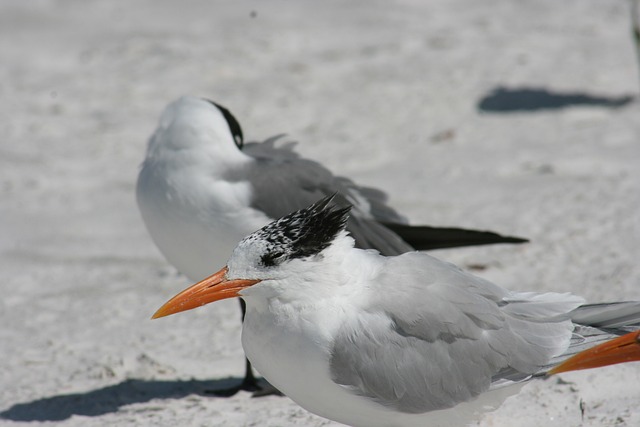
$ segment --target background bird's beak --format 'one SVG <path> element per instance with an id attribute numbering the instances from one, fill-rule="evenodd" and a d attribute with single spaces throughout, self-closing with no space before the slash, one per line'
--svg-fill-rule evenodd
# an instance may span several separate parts
<path id="1" fill-rule="evenodd" d="M 220 300 L 239 296 L 239 291 L 245 288 L 254 285 L 261 280 L 247 280 L 241 279 L 227 280 L 226 276 L 228 269 L 225 267 L 216 273 L 184 290 L 165 303 L 161 308 L 156 311 L 152 318 L 155 319 L 195 308 Z"/>
<path id="2" fill-rule="evenodd" d="M 640 331 L 636 331 L 624 335 L 588 349 L 575 355 L 549 371 L 547 375 L 551 375 L 570 371 L 593 368 L 634 361 L 640 361 Z"/>

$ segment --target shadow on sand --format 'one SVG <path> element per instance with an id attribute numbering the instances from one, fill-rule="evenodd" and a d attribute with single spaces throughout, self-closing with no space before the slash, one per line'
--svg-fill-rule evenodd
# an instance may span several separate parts
<path id="1" fill-rule="evenodd" d="M 584 93 L 555 93 L 543 88 L 512 88 L 498 87 L 482 98 L 478 104 L 478 109 L 483 112 L 498 113 L 521 112 L 529 112 L 543 110 L 554 110 L 576 106 L 595 106 L 611 108 L 616 108 L 621 107 L 631 102 L 635 98 L 631 96 L 608 97 L 594 96 Z"/>
<path id="2" fill-rule="evenodd" d="M 0 419 L 29 422 L 34 421 L 59 421 L 67 419 L 73 415 L 98 416 L 118 411 L 122 407 L 130 404 L 147 402 L 154 399 L 179 399 L 192 394 L 212 396 L 211 391 L 228 389 L 238 385 L 242 380 L 238 378 L 226 378 L 228 379 L 212 380 L 167 381 L 129 379 L 118 384 L 83 393 L 59 395 L 40 399 L 25 403 L 16 404 L 0 413 Z"/>

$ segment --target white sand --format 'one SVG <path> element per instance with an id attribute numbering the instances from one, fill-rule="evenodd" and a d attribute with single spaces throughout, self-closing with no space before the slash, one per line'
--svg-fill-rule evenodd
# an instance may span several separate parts
<path id="1" fill-rule="evenodd" d="M 158 306 L 189 283 L 163 260 L 146 233 L 135 206 L 134 185 L 147 140 L 164 105 L 182 94 L 207 96 L 231 108 L 251 140 L 284 132 L 301 142 L 298 151 L 361 183 L 380 187 L 391 194 L 391 203 L 416 223 L 488 228 L 531 238 L 531 245 L 439 251 L 437 255 L 462 265 L 487 267 L 478 273 L 512 289 L 571 291 L 592 301 L 640 299 L 640 106 L 637 101 L 615 109 L 596 99 L 595 105 L 579 105 L 561 95 L 572 94 L 614 99 L 638 92 L 638 73 L 629 31 L 628 2 L 587 0 L 475 1 L 263 1 L 245 2 L 95 1 L 9 0 L 0 3 L 0 326 L 0 426 L 52 424 L 64 426 L 314 426 L 337 425 L 308 413 L 284 397 L 252 399 L 247 392 L 228 399 L 203 396 L 201 391 L 234 383 L 243 373 L 239 315 L 234 301 L 152 322 L 148 318 Z M 478 426 L 640 426 L 640 364 L 631 365 L 560 376 L 573 384 L 559 384 L 556 379 L 534 383 L 479 422 Z M 480 103 L 498 88 L 548 90 L 552 102 L 569 101 L 567 108 L 479 112 Z M 579 402 L 584 401 L 584 422 L 580 417 Z"/>

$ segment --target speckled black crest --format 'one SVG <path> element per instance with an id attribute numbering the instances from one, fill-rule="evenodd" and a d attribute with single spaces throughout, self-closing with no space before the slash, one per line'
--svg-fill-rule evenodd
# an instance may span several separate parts
<path id="1" fill-rule="evenodd" d="M 222 113 L 229 126 L 231 132 L 233 136 L 235 142 L 238 148 L 242 149 L 244 143 L 243 134 L 241 127 L 238 121 L 228 109 L 221 105 L 210 100 L 206 100 L 217 107 Z"/>
<path id="2" fill-rule="evenodd" d="M 322 199 L 309 207 L 292 213 L 266 226 L 254 234 L 253 237 L 267 242 L 267 250 L 261 258 L 261 264 L 267 267 L 277 265 L 288 259 L 302 258 L 318 254 L 330 244 L 340 231 L 345 229 L 350 207 L 340 208 L 330 205 L 334 195 Z"/>

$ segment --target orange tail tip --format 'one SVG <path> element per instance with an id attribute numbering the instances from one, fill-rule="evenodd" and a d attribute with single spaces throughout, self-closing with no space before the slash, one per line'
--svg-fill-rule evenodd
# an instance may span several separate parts
<path id="1" fill-rule="evenodd" d="M 581 352 L 573 356 L 549 371 L 546 375 L 551 375 L 565 372 L 606 366 L 621 363 L 636 361 L 640 361 L 640 331 L 635 331 L 611 340 Z"/>

